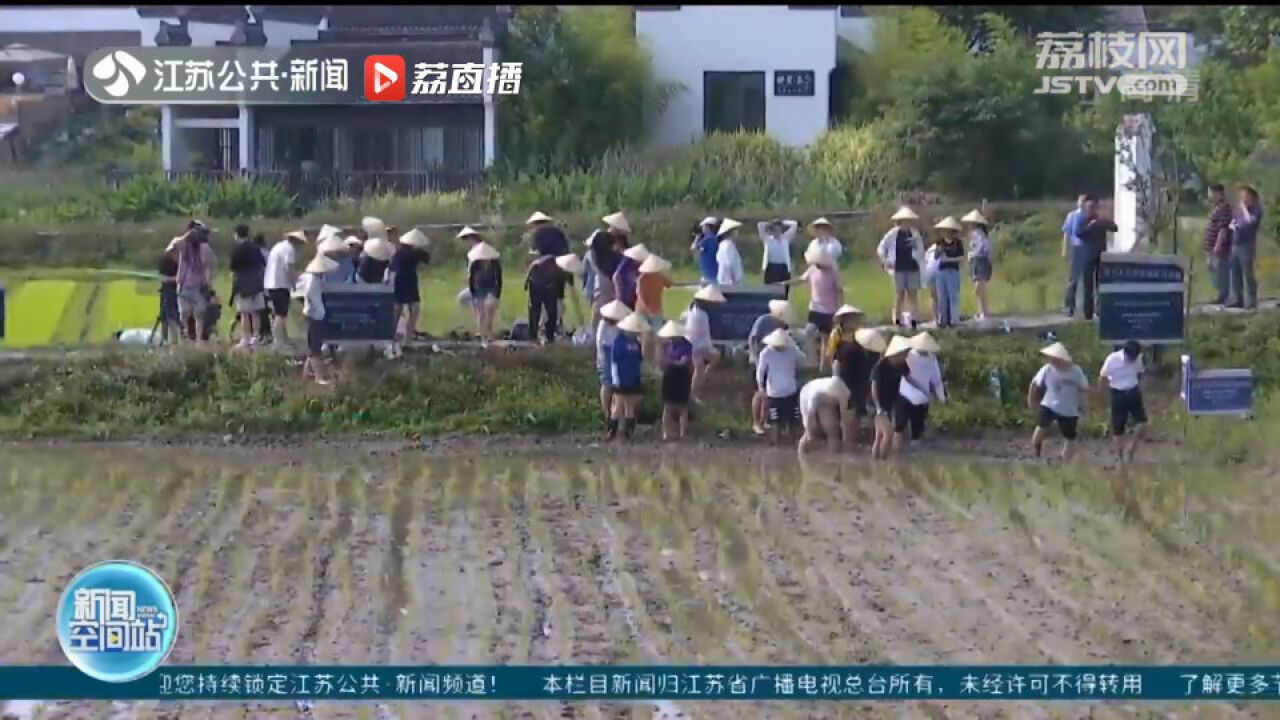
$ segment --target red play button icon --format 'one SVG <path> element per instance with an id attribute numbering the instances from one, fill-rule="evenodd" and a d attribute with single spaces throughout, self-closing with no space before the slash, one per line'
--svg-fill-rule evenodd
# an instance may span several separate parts
<path id="1" fill-rule="evenodd" d="M 405 63 L 403 57 L 394 55 L 376 55 L 366 57 L 364 69 L 364 94 L 368 101 L 402 101 L 405 96 Z"/>

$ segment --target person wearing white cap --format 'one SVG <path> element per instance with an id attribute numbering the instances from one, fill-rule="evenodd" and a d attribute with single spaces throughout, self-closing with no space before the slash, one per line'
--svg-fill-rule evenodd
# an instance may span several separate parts
<path id="1" fill-rule="evenodd" d="M 691 251 L 696 254 L 700 277 L 700 282 L 705 285 L 714 284 L 718 281 L 718 268 L 717 255 L 719 242 L 718 233 L 719 222 L 715 216 L 706 216 L 694 230 Z"/>
<path id="2" fill-rule="evenodd" d="M 603 418 L 607 425 L 612 416 L 613 388 L 611 364 L 611 356 L 612 346 L 618 335 L 617 323 L 629 315 L 629 311 L 624 304 L 615 300 L 604 305 L 600 310 L 600 321 L 594 332 L 594 338 L 596 353 L 596 365 L 600 383 L 600 400 Z"/>
<path id="3" fill-rule="evenodd" d="M 978 307 L 977 320 L 986 320 L 988 314 L 987 295 L 987 286 L 993 274 L 992 259 L 992 249 L 987 220 L 979 210 L 975 209 L 961 218 L 961 223 L 969 227 L 967 258 L 969 262 L 970 276 L 974 286 Z"/>
<path id="4" fill-rule="evenodd" d="M 1037 414 L 1036 427 L 1032 436 L 1033 449 L 1037 458 L 1041 456 L 1042 448 L 1049 428 L 1056 423 L 1064 439 L 1061 456 L 1063 461 L 1070 460 L 1074 451 L 1073 442 L 1078 436 L 1078 422 L 1082 407 L 1083 394 L 1090 386 L 1082 369 L 1074 363 L 1068 350 L 1062 343 L 1056 342 L 1040 351 L 1047 361 L 1034 376 L 1028 389 L 1028 407 Z"/>
<path id="5" fill-rule="evenodd" d="M 797 380 L 797 371 L 803 356 L 786 330 L 777 329 L 764 339 L 765 347 L 756 362 L 756 380 L 765 391 L 769 419 L 773 429 L 773 441 L 776 446 L 781 444 L 783 427 L 787 428 L 793 442 L 798 440 L 797 431 L 801 421 L 799 406 L 799 390 Z"/>
<path id="6" fill-rule="evenodd" d="M 922 332 L 909 339 L 910 351 L 905 358 L 911 373 L 902 380 L 899 390 L 901 399 L 895 411 L 894 426 L 896 437 L 895 443 L 898 448 L 905 443 L 909 426 L 911 441 L 919 441 L 924 435 L 931 396 L 945 403 L 946 397 L 941 368 L 936 355 L 942 348 L 928 332 Z"/>
<path id="7" fill-rule="evenodd" d="M 819 250 L 826 252 L 831 259 L 833 265 L 838 269 L 840 259 L 843 253 L 843 247 L 840 241 L 833 236 L 833 225 L 824 217 L 820 217 L 812 221 L 808 226 L 813 238 L 806 249 L 806 254 L 812 251 Z"/>
<path id="8" fill-rule="evenodd" d="M 306 336 L 308 354 L 303 366 L 303 379 L 313 378 L 317 384 L 325 385 L 329 384 L 323 369 L 324 321 L 326 314 L 322 293 L 323 277 L 337 269 L 337 262 L 323 255 L 317 255 L 305 268 L 297 283 L 296 294 L 303 299 L 303 314 L 306 320 L 307 329 Z"/>
<path id="9" fill-rule="evenodd" d="M 477 323 L 477 330 L 481 339 L 482 347 L 486 347 L 493 334 L 493 325 L 500 299 L 502 287 L 502 276 L 499 251 L 487 243 L 481 242 L 473 247 L 468 253 L 468 287 Z"/>
<path id="10" fill-rule="evenodd" d="M 612 414 L 606 439 L 611 440 L 616 438 L 620 424 L 624 439 L 632 439 L 637 425 L 636 411 L 643 393 L 642 374 L 643 351 L 640 336 L 651 330 L 648 322 L 638 313 L 632 312 L 616 325 L 620 335 L 614 339 L 610 353 L 610 364 L 614 397 Z"/>
<path id="11" fill-rule="evenodd" d="M 1105 381 L 1110 389 L 1111 413 L 1111 429 L 1119 463 L 1132 462 L 1136 448 L 1148 419 L 1146 413 L 1140 383 L 1145 370 L 1141 354 L 1142 346 L 1138 341 L 1128 340 L 1122 348 L 1108 355 L 1100 369 L 1099 380 Z M 1128 433 L 1131 420 L 1133 433 Z"/>
<path id="12" fill-rule="evenodd" d="M 792 278 L 791 244 L 798 228 L 798 221 L 775 219 L 757 222 L 757 232 L 764 246 L 762 257 L 763 284 L 784 283 Z M 785 296 L 789 297 L 790 285 L 784 285 Z"/>
<path id="13" fill-rule="evenodd" d="M 272 313 L 271 321 L 273 341 L 278 348 L 289 343 L 287 321 L 291 294 L 297 279 L 293 269 L 297 261 L 297 250 L 308 241 L 305 235 L 301 230 L 287 233 L 283 239 L 274 244 L 269 252 L 264 277 L 264 286 Z"/>
<path id="14" fill-rule="evenodd" d="M 722 287 L 731 287 L 739 285 L 744 281 L 744 275 L 743 266 L 740 254 L 736 246 L 736 232 L 743 224 L 730 218 L 724 218 L 718 230 L 719 243 L 717 249 L 717 284 Z"/>
<path id="15" fill-rule="evenodd" d="M 662 391 L 663 411 L 662 436 L 665 442 L 675 436 L 683 440 L 687 434 L 688 412 L 692 386 L 692 346 L 686 337 L 686 328 L 678 321 L 667 321 L 656 334 L 662 343 L 660 365 L 662 372 Z"/>
<path id="16" fill-rule="evenodd" d="M 802 387 L 799 397 L 799 405 L 804 433 L 799 443 L 799 452 L 807 452 L 817 440 L 819 432 L 825 437 L 829 452 L 839 452 L 843 443 L 849 439 L 845 430 L 851 393 L 842 379 L 838 375 L 811 380 Z"/>
<path id="17" fill-rule="evenodd" d="M 952 327 L 960 323 L 960 265 L 966 253 L 960 235 L 961 225 L 950 215 L 935 224 L 934 229 L 942 233 L 938 244 L 939 256 L 937 276 L 938 300 L 937 321 L 940 328 Z"/>
<path id="18" fill-rule="evenodd" d="M 922 236 L 913 225 L 920 217 L 905 205 L 891 217 L 895 224 L 882 238 L 877 248 L 877 254 L 883 266 L 895 279 L 894 324 L 906 324 L 906 318 L 915 316 L 917 307 L 917 295 L 921 285 L 921 272 L 925 259 L 925 249 Z"/>
<path id="19" fill-rule="evenodd" d="M 710 370 L 711 363 L 719 356 L 713 344 L 708 311 L 710 307 L 725 303 L 725 297 L 716 285 L 705 285 L 695 293 L 684 319 L 687 337 L 693 348 L 693 368 L 692 391 L 693 402 L 701 404 L 699 393 Z"/>
<path id="20" fill-rule="evenodd" d="M 747 339 L 748 347 L 748 362 L 750 367 L 755 368 L 760 352 L 764 349 L 764 339 L 778 329 L 788 330 L 794 319 L 788 300 L 776 299 L 768 302 L 768 312 L 757 317 L 752 326 Z M 753 392 L 751 405 L 753 433 L 763 436 L 767 431 L 766 396 L 763 388 L 756 379 L 753 369 L 752 376 L 752 384 Z"/>
<path id="21" fill-rule="evenodd" d="M 397 329 L 403 316 L 404 326 L 403 336 L 406 342 L 419 336 L 418 328 L 421 300 L 419 285 L 419 266 L 430 263 L 430 240 L 420 229 L 413 228 L 401 237 L 388 269 L 389 276 L 393 289 Z"/>

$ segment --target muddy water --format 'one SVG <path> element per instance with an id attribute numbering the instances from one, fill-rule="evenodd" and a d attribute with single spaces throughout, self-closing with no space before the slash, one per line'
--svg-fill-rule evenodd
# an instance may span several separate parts
<path id="1" fill-rule="evenodd" d="M 266 451 L 6 445 L 0 456 L 0 663 L 62 663 L 51 618 L 56 597 L 78 569 L 104 558 L 131 558 L 157 569 L 176 592 L 184 623 L 171 658 L 175 663 L 1085 663 L 1260 662 L 1280 656 L 1274 620 L 1280 610 L 1280 504 L 1268 474 L 1153 465 L 1128 478 L 1088 466 L 1071 469 L 940 460 L 888 469 L 753 451 L 614 455 L 608 452 L 441 455 L 342 448 Z M 611 718 L 1062 717 L 1269 717 L 1277 709 L 1254 706 L 999 705 L 701 704 L 562 706 L 554 704 L 243 706 L 66 704 L 5 707 L 15 717 Z"/>

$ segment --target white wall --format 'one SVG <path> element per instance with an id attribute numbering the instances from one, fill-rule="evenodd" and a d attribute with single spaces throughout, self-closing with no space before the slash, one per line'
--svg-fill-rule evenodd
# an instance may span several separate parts
<path id="1" fill-rule="evenodd" d="M 787 145 L 806 146 L 828 127 L 830 72 L 836 67 L 836 9 L 792 10 L 784 6 L 683 6 L 678 10 L 636 10 L 636 35 L 652 54 L 655 73 L 660 80 L 679 82 L 685 87 L 674 96 L 652 132 L 652 142 L 661 145 L 679 145 L 695 141 L 703 135 L 703 73 L 707 71 L 765 71 L 766 131 Z M 772 94 L 774 69 L 815 71 L 815 95 L 811 97 L 776 97 Z"/>
<path id="2" fill-rule="evenodd" d="M 874 41 L 874 29 L 875 19 L 871 17 L 837 17 L 837 33 L 839 37 L 851 43 L 860 49 L 869 52 L 873 49 Z"/>

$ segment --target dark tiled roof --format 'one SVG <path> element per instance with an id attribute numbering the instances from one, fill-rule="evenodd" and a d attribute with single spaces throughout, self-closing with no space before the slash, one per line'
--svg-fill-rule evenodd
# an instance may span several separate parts
<path id="1" fill-rule="evenodd" d="M 140 17 L 174 19 L 179 17 L 179 7 L 185 11 L 186 18 L 192 22 L 233 24 L 238 21 L 247 20 L 248 16 L 244 6 L 233 6 L 211 5 L 205 6 L 194 5 L 190 6 L 137 6 L 137 11 Z"/>
<path id="2" fill-rule="evenodd" d="M 55 32 L 0 32 L 0 47 L 18 43 L 59 53 L 75 58 L 78 64 L 82 64 L 86 56 L 93 51 L 105 47 L 134 47 L 142 44 L 141 33 L 136 31 L 57 31 Z"/>

